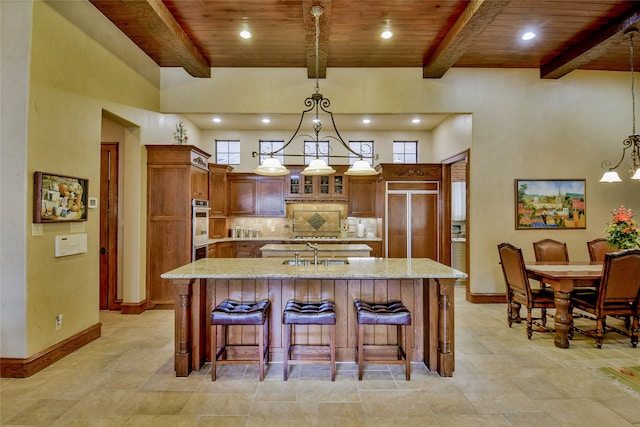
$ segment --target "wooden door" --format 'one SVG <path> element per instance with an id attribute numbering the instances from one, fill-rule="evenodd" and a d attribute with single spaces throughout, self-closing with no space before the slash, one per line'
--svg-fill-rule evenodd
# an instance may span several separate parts
<path id="1" fill-rule="evenodd" d="M 407 220 L 408 206 L 408 193 L 402 193 L 400 194 L 388 194 L 387 199 L 388 204 L 387 211 L 387 257 L 392 258 L 407 258 L 407 234 L 409 225 Z"/>
<path id="2" fill-rule="evenodd" d="M 257 202 L 256 215 L 267 216 L 281 217 L 285 216 L 285 208 L 284 195 L 285 191 L 284 180 L 282 177 L 261 177 L 257 179 L 257 186 L 256 193 Z"/>
<path id="3" fill-rule="evenodd" d="M 235 177 L 229 180 L 229 215 L 256 215 L 256 180 L 249 178 L 239 178 Z"/>
<path id="4" fill-rule="evenodd" d="M 120 310 L 121 300 L 117 297 L 118 257 L 117 244 L 118 222 L 118 143 L 102 143 L 101 147 L 100 188 L 100 279 L 99 306 L 100 310 Z"/>
<path id="5" fill-rule="evenodd" d="M 430 258 L 438 261 L 438 194 L 410 194 L 410 211 L 411 209 L 409 237 L 411 238 L 411 258 Z"/>

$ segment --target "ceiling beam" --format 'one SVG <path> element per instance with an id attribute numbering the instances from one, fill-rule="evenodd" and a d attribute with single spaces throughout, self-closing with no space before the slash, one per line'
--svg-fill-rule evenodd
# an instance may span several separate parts
<path id="1" fill-rule="evenodd" d="M 510 0 L 471 0 L 458 19 L 452 26 L 442 41 L 435 50 L 433 54 L 426 60 L 423 66 L 423 78 L 441 78 L 458 60 L 465 52 L 474 40 L 495 18 L 510 2 Z"/>
<path id="2" fill-rule="evenodd" d="M 566 50 L 540 67 L 540 77 L 544 79 L 557 79 L 601 56 L 609 50 L 611 46 L 617 45 L 625 39 L 624 35 L 627 28 L 640 24 L 640 7 L 636 7 L 635 9 L 617 19 L 610 25 L 598 33 L 571 46 Z"/>
<path id="3" fill-rule="evenodd" d="M 193 77 L 211 78 L 211 65 L 202 55 L 161 0 L 120 0 L 122 4 L 130 16 L 135 17 L 136 21 L 166 50 L 168 54 L 177 59 L 179 64 Z"/>
<path id="4" fill-rule="evenodd" d="M 323 7 L 323 12 L 319 20 L 320 32 L 319 30 L 318 73 L 317 78 L 326 78 L 327 65 L 328 59 L 329 31 L 331 19 L 331 0 L 303 0 L 303 17 L 306 30 L 305 45 L 307 70 L 308 78 L 316 78 L 316 69 L 315 38 L 316 34 L 315 27 L 315 17 L 310 13 L 313 6 L 317 5 Z"/>

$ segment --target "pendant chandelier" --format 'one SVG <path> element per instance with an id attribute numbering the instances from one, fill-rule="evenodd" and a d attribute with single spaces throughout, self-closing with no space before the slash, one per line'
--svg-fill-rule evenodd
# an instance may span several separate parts
<path id="1" fill-rule="evenodd" d="M 632 167 L 631 171 L 633 174 L 631 179 L 640 180 L 640 136 L 636 132 L 635 96 L 634 85 L 634 52 L 633 37 L 638 31 L 635 27 L 626 32 L 629 36 L 630 46 L 631 89 L 632 109 L 633 126 L 631 135 L 623 141 L 623 153 L 618 163 L 613 166 L 611 161 L 606 160 L 602 162 L 601 166 L 607 170 L 603 175 L 599 182 L 620 182 L 622 181 L 616 169 L 621 165 L 625 157 L 627 150 L 630 150 L 632 163 Z"/>
<path id="2" fill-rule="evenodd" d="M 259 175 L 274 176 L 286 175 L 291 172 L 273 155 L 281 153 L 296 139 L 300 138 L 304 140 L 302 154 L 286 154 L 286 156 L 301 157 L 315 157 L 301 173 L 308 176 L 319 175 L 329 175 L 337 172 L 323 159 L 359 157 L 345 173 L 347 175 L 377 175 L 378 173 L 366 159 L 376 160 L 380 157 L 372 152 L 362 151 L 358 153 L 350 148 L 348 144 L 344 141 L 337 130 L 332 112 L 328 110 L 331 101 L 319 92 L 318 76 L 319 72 L 319 55 L 320 17 L 323 12 L 323 8 L 317 5 L 312 7 L 311 12 L 315 19 L 315 93 L 305 99 L 304 104 L 307 108 L 302 111 L 298 127 L 289 141 L 280 148 L 270 152 L 252 152 L 253 157 L 266 157 L 262 162 L 253 172 Z M 330 146 L 321 144 L 329 139 L 336 141 L 342 145 L 349 152 L 353 155 L 332 155 Z M 299 134 L 306 114 L 313 111 L 313 118 L 312 127 L 315 135 Z M 328 118 L 333 128 L 335 135 L 320 135 L 322 128 L 321 112 Z"/>

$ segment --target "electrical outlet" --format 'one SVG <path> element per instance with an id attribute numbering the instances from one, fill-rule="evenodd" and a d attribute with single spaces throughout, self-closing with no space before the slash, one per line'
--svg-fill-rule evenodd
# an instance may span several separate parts
<path id="1" fill-rule="evenodd" d="M 56 331 L 60 331 L 62 329 L 63 319 L 63 314 L 58 314 L 55 319 L 55 329 Z"/>

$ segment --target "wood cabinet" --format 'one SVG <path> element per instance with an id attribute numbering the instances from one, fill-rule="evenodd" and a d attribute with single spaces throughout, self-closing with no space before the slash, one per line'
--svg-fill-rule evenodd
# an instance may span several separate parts
<path id="1" fill-rule="evenodd" d="M 347 165 L 331 165 L 336 171 L 334 175 L 312 176 L 306 176 L 301 173 L 305 166 L 287 166 L 291 172 L 287 177 L 286 188 L 286 195 L 287 199 L 304 199 L 328 201 L 346 201 L 348 197 L 347 190 L 347 179 L 344 173 L 348 167 Z"/>
<path id="2" fill-rule="evenodd" d="M 255 240 L 237 240 L 234 242 L 235 254 L 235 258 L 262 258 L 262 253 L 261 248 L 268 244 L 280 244 L 285 242 L 279 241 Z"/>
<path id="3" fill-rule="evenodd" d="M 186 145 L 147 145 L 147 234 L 146 261 L 146 292 L 147 308 L 172 308 L 174 303 L 174 288 L 171 282 L 159 277 L 162 273 L 191 262 L 192 242 L 192 217 L 191 202 L 192 198 L 206 199 L 208 195 L 208 163 L 209 154 L 194 146 Z"/>
<path id="4" fill-rule="evenodd" d="M 224 217 L 209 217 L 209 238 L 214 239 L 228 237 L 227 219 Z"/>
<path id="5" fill-rule="evenodd" d="M 355 217 L 377 217 L 376 206 L 377 204 L 376 189 L 378 178 L 377 176 L 348 176 L 348 183 L 350 191 L 348 201 L 348 215 Z"/>
<path id="6" fill-rule="evenodd" d="M 211 210 L 210 211 L 210 217 L 223 217 L 228 215 L 228 175 L 233 169 L 231 166 L 218 164 L 209 164 L 209 194 L 208 198 Z"/>
<path id="7" fill-rule="evenodd" d="M 209 245 L 208 250 L 208 258 L 234 258 L 235 256 L 234 241 L 227 241 L 225 242 L 219 242 Z"/>
<path id="8" fill-rule="evenodd" d="M 229 178 L 229 215 L 246 216 L 252 216 L 256 215 L 256 181 L 254 177 L 243 174 L 232 174 Z"/>
<path id="9" fill-rule="evenodd" d="M 392 258 L 398 257 L 429 258 L 439 261 L 444 249 L 441 244 L 438 224 L 442 223 L 440 203 L 441 164 L 382 164 L 377 166 L 383 183 L 386 210 L 383 220 L 386 224 L 385 228 L 386 256 Z"/>
<path id="10" fill-rule="evenodd" d="M 260 216 L 285 217 L 285 191 L 284 184 L 285 182 L 283 177 L 272 177 L 260 176 L 253 174 L 238 173 L 229 175 L 229 215 L 244 216 Z"/>

